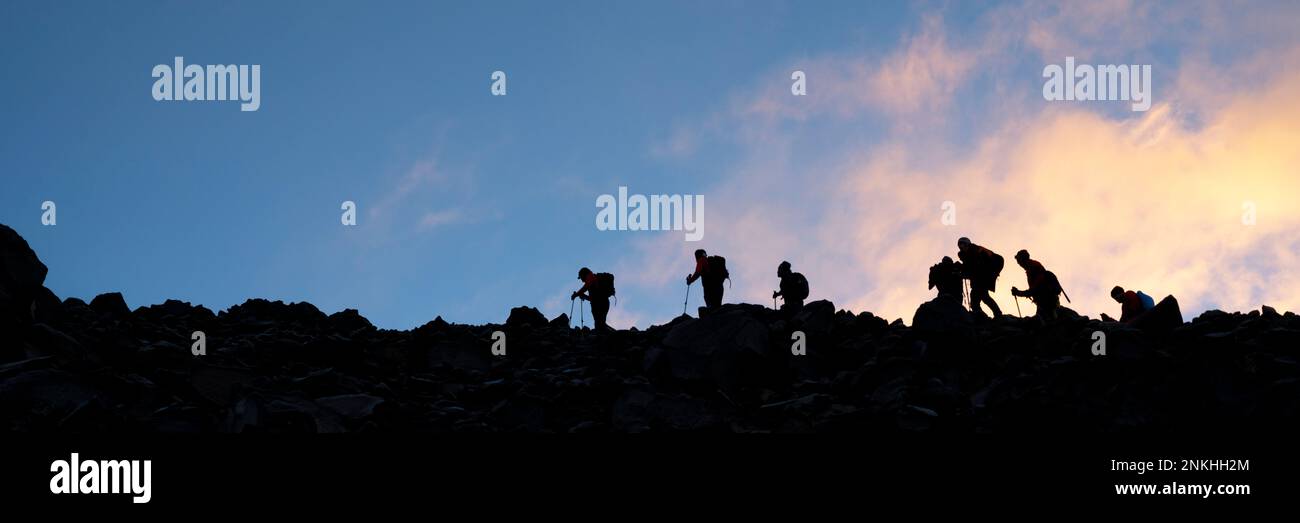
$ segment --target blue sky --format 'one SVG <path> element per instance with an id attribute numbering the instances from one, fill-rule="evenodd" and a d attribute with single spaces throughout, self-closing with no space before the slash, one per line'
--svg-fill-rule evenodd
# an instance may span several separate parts
<path id="1" fill-rule="evenodd" d="M 620 300 L 611 323 L 644 327 L 680 312 L 681 277 L 691 269 L 690 249 L 720 245 L 745 278 L 735 298 L 767 303 L 777 261 L 800 254 L 854 268 L 880 239 L 845 234 L 856 250 L 818 250 L 838 222 L 828 222 L 821 201 L 836 198 L 846 181 L 890 146 L 923 135 L 943 142 L 909 158 L 894 184 L 912 184 L 902 171 L 939 169 L 931 163 L 970 159 L 991 120 L 1002 130 L 1017 126 L 1002 103 L 1038 96 L 1041 38 L 1008 36 L 996 19 L 1017 6 L 969 2 L 904 4 L 868 2 L 500 2 L 17 2 L 0 4 L 0 58 L 8 79 L 0 84 L 0 220 L 24 235 L 51 270 L 46 285 L 63 298 L 121 290 L 132 307 L 175 298 L 221 309 L 253 297 L 311 302 L 328 312 L 354 307 L 382 328 L 414 328 L 438 315 L 460 323 L 500 322 L 514 305 L 540 306 L 550 316 L 566 311 L 578 266 L 619 272 Z M 744 110 L 771 93 L 788 92 L 792 69 L 887 71 L 913 49 L 927 65 L 989 47 L 950 74 L 941 68 L 888 85 L 944 84 L 919 107 L 900 112 L 871 101 L 844 110 L 827 97 L 855 92 L 851 81 L 832 90 L 825 74 L 808 79 L 815 105 L 773 117 Z M 640 194 L 707 194 L 709 237 L 698 245 L 682 241 L 680 232 L 604 232 L 594 229 L 594 199 L 622 185 Z M 151 69 L 179 55 L 192 64 L 261 64 L 261 109 L 242 113 L 234 102 L 159 102 L 151 99 Z M 811 281 L 844 280 L 828 297 L 871 310 L 873 299 L 901 301 L 891 275 L 863 269 L 860 276 L 808 273 Z M 1188 44 L 1172 28 L 1101 58 L 1182 67 Z M 744 209 L 758 209 L 808 230 L 747 229 Z M 1234 65 L 1256 54 L 1216 48 L 1205 60 Z M 340 225 L 340 204 L 349 199 L 360 207 L 357 227 Z M 1088 110 L 1120 125 L 1136 117 L 1110 106 Z M 508 96 L 490 96 L 491 72 L 508 73 Z M 965 231 L 935 235 L 934 262 Z M 58 205 L 58 225 L 41 226 L 41 201 Z M 747 251 L 741 241 L 779 247 L 792 254 Z M 889 237 L 915 234 L 902 217 Z M 1176 19 L 1182 28 L 1199 26 L 1199 14 Z M 1005 73 L 999 77 L 979 73 L 987 63 Z M 1274 35 L 1287 50 L 1295 38 Z"/>

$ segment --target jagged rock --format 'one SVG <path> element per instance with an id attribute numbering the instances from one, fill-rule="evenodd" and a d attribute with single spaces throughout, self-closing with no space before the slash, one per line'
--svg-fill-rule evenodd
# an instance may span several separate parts
<path id="1" fill-rule="evenodd" d="M 360 315 L 359 311 L 355 309 L 346 309 L 328 316 L 329 320 L 334 329 L 354 336 L 364 332 L 374 331 L 376 329 L 369 320 Z"/>
<path id="2" fill-rule="evenodd" d="M 539 327 L 544 326 L 548 323 L 544 315 L 535 308 L 525 306 L 523 307 L 516 307 L 512 309 L 506 322 L 506 326 L 511 327 L 519 327 L 528 326 Z"/>
<path id="3" fill-rule="evenodd" d="M 562 313 L 550 321 L 549 325 L 553 328 L 561 329 L 565 329 L 569 328 L 570 321 L 571 321 L 567 313 Z"/>
<path id="4" fill-rule="evenodd" d="M 177 300 L 170 299 L 161 304 L 157 304 L 138 308 L 133 312 L 135 316 L 147 318 L 157 321 L 183 319 L 199 321 L 212 320 L 216 316 L 212 311 L 201 305 L 197 306 L 192 305 L 188 302 L 184 302 Z"/>
<path id="5" fill-rule="evenodd" d="M 223 312 L 220 316 L 228 316 L 231 321 L 251 322 L 266 321 L 292 322 L 301 325 L 319 325 L 327 320 L 326 315 L 310 303 L 298 302 L 286 304 L 282 301 L 271 301 L 263 299 L 250 299 Z"/>
<path id="6" fill-rule="evenodd" d="M 19 320 L 29 321 L 31 317 L 31 305 L 42 288 L 48 269 L 40 260 L 23 237 L 10 227 L 0 224 L 0 322 L 7 322 Z"/>
<path id="7" fill-rule="evenodd" d="M 90 303 L 90 308 L 100 314 L 115 318 L 125 318 L 130 316 L 131 312 L 121 293 L 117 292 L 99 294 Z"/>
<path id="8" fill-rule="evenodd" d="M 806 304 L 794 318 L 795 323 L 804 330 L 825 333 L 829 333 L 835 324 L 835 308 L 832 302 L 825 300 L 818 300 Z"/>
<path id="9" fill-rule="evenodd" d="M 438 316 L 433 320 L 428 322 L 412 331 L 412 333 L 418 336 L 427 336 L 446 331 L 451 325 L 440 317 L 442 316 Z"/>
<path id="10" fill-rule="evenodd" d="M 750 310 L 732 305 L 725 305 L 703 318 L 679 322 L 668 334 L 663 343 L 667 350 L 666 354 L 672 377 L 689 380 L 709 379 L 725 386 L 735 385 L 744 378 L 743 371 L 752 368 L 751 364 L 765 355 L 768 347 L 768 327 L 753 317 Z"/>
<path id="11" fill-rule="evenodd" d="M 120 296 L 103 295 L 89 305 L 75 297 L 61 301 L 38 285 L 24 314 L 2 318 L 12 328 L 0 329 L 0 427 L 11 431 L 98 434 L 185 431 L 215 432 L 470 431 L 588 432 L 703 431 L 772 432 L 1128 433 L 1225 427 L 1244 432 L 1296 425 L 1300 400 L 1300 317 L 1265 307 L 1247 314 L 1210 311 L 1185 324 L 1170 314 L 1169 330 L 1152 331 L 1063 313 L 1053 323 L 1018 318 L 973 322 L 958 300 L 930 302 L 919 308 L 912 327 L 863 312 L 836 311 L 830 302 L 811 302 L 799 316 L 785 317 L 760 305 L 726 304 L 700 320 L 683 315 L 666 324 L 596 336 L 569 330 L 567 314 L 547 321 L 531 307 L 512 310 L 509 355 L 493 357 L 491 333 L 503 327 L 450 324 L 439 317 L 411 331 L 378 330 L 354 309 L 326 315 L 310 304 L 253 299 L 215 315 L 205 308 L 173 300 L 128 312 Z M 792 356 L 790 334 L 796 328 L 810 332 L 808 355 Z M 191 333 L 201 328 L 207 335 L 207 355 L 191 354 Z M 1106 334 L 1106 355 L 1093 354 L 1097 331 Z"/>
<path id="12" fill-rule="evenodd" d="M 920 336 L 932 338 L 965 338 L 972 335 L 975 327 L 973 316 L 962 305 L 960 299 L 947 295 L 941 295 L 919 306 L 913 318 L 912 327 Z"/>
<path id="13" fill-rule="evenodd" d="M 1281 318 L 1281 316 L 1276 310 L 1276 309 L 1267 305 L 1261 305 L 1261 313 L 1262 317 L 1266 318 L 1273 319 Z"/>
<path id="14" fill-rule="evenodd" d="M 1166 296 L 1151 309 L 1144 312 L 1132 321 L 1131 325 L 1136 328 L 1154 331 L 1168 331 L 1183 325 L 1183 320 L 1177 300 L 1172 296 Z"/>

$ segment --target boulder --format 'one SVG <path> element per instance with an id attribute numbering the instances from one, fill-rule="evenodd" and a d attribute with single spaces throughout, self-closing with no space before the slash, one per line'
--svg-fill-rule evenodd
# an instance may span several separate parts
<path id="1" fill-rule="evenodd" d="M 803 330 L 824 333 L 829 333 L 835 325 L 835 306 L 829 300 L 818 300 L 806 304 L 794 317 L 794 324 Z"/>
<path id="2" fill-rule="evenodd" d="M 330 325 L 337 331 L 353 336 L 359 334 L 376 330 L 372 323 L 367 319 L 359 314 L 359 311 L 355 309 L 347 309 L 333 314 L 328 317 Z"/>
<path id="3" fill-rule="evenodd" d="M 956 338 L 965 338 L 971 336 L 974 332 L 974 319 L 970 312 L 966 310 L 959 299 L 948 295 L 940 295 L 918 307 L 913 317 L 912 328 L 919 336 L 931 339 Z"/>
<path id="4" fill-rule="evenodd" d="M 516 307 L 512 309 L 506 321 L 506 326 L 511 327 L 521 327 L 526 326 L 541 327 L 547 325 L 548 322 L 544 315 L 537 309 L 532 307 L 522 306 L 524 307 Z"/>
<path id="5" fill-rule="evenodd" d="M 553 328 L 561 329 L 565 329 L 569 328 L 570 324 L 570 319 L 567 313 L 562 313 L 550 321 L 549 325 Z"/>
<path id="6" fill-rule="evenodd" d="M 731 305 L 724 305 L 703 318 L 679 322 L 666 336 L 663 343 L 672 377 L 685 380 L 710 380 L 725 386 L 736 385 L 746 378 L 755 377 L 744 371 L 752 369 L 754 364 L 763 358 L 767 352 L 769 328 L 753 317 L 746 309 Z"/>
<path id="7" fill-rule="evenodd" d="M 99 314 L 119 319 L 125 318 L 130 316 L 131 312 L 121 293 L 117 292 L 99 294 L 90 303 L 90 308 Z"/>

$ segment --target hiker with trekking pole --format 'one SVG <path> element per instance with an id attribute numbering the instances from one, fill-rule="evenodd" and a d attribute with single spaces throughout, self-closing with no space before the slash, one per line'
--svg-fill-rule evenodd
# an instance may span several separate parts
<path id="1" fill-rule="evenodd" d="M 776 309 L 776 298 L 781 297 L 784 303 L 778 310 L 786 316 L 792 317 L 802 309 L 805 300 L 809 294 L 809 287 L 806 278 L 800 273 L 792 272 L 790 262 L 784 260 L 778 267 L 777 274 L 780 279 L 779 290 L 773 292 L 774 309 Z"/>
<path id="2" fill-rule="evenodd" d="M 726 266 L 726 259 L 721 256 L 709 256 L 704 249 L 697 249 L 694 254 L 696 262 L 696 267 L 694 272 L 686 277 L 687 287 L 689 298 L 689 286 L 697 279 L 702 279 L 705 306 L 698 309 L 701 317 L 707 312 L 715 310 L 722 305 L 723 291 L 723 281 L 729 279 L 729 273 Z"/>
<path id="3" fill-rule="evenodd" d="M 1035 317 L 1045 321 L 1056 319 L 1060 304 L 1059 297 L 1063 294 L 1069 300 L 1055 274 L 1048 270 L 1039 262 L 1032 259 L 1027 251 L 1022 249 L 1016 253 L 1015 260 L 1025 271 L 1029 289 L 1022 290 L 1012 287 L 1011 291 L 1014 297 L 1029 297 L 1036 305 L 1036 312 Z"/>
<path id="4" fill-rule="evenodd" d="M 594 330 L 598 332 L 611 330 L 606 321 L 610 306 L 610 297 L 615 296 L 614 277 L 611 273 L 595 273 L 586 267 L 582 267 L 578 274 L 578 279 L 584 282 L 583 287 L 571 294 L 571 313 L 573 300 L 581 298 L 585 301 L 589 301 L 591 305 L 594 323 Z M 581 318 L 584 313 L 580 308 L 579 313 Z M 580 319 L 581 324 L 585 324 L 585 319 Z"/>
<path id="5" fill-rule="evenodd" d="M 996 291 L 996 281 L 1004 265 L 1003 257 L 986 248 L 971 242 L 969 238 L 963 237 L 958 240 L 959 251 L 958 256 L 962 263 L 964 279 L 969 280 L 969 305 L 972 312 L 979 318 L 988 318 L 981 307 L 981 303 L 988 305 L 993 314 L 994 319 L 1000 318 L 1002 314 L 998 305 L 989 293 Z"/>

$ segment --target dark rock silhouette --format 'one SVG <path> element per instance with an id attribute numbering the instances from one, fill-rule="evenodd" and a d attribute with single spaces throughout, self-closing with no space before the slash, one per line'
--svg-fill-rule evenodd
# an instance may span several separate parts
<path id="1" fill-rule="evenodd" d="M 947 294 L 941 294 L 935 298 L 920 305 L 913 316 L 912 327 L 919 335 L 940 338 L 950 338 L 967 339 L 975 333 L 974 315 L 963 306 L 960 297 Z"/>
<path id="2" fill-rule="evenodd" d="M 0 334 L 0 423 L 4 430 L 43 433 L 441 431 L 641 432 L 646 431 L 788 432 L 1094 433 L 1232 429 L 1243 432 L 1294 427 L 1300 402 L 1300 317 L 1268 308 L 1244 314 L 1209 311 L 1190 322 L 1159 333 L 1063 312 L 1055 323 L 1009 317 L 974 324 L 957 299 L 922 304 L 911 327 L 864 313 L 837 311 L 829 301 L 810 302 L 793 318 L 759 305 L 726 304 L 701 319 L 682 316 L 664 325 L 599 334 L 571 327 L 565 314 L 549 321 L 533 308 L 516 308 L 503 325 L 458 325 L 437 318 L 409 332 L 377 329 L 354 309 L 328 315 L 309 304 L 252 299 L 219 313 L 176 300 L 124 312 L 122 296 L 102 295 L 89 305 L 79 299 L 42 297 L 43 266 L 15 234 L 4 238 L 5 329 Z M 507 333 L 507 355 L 492 356 L 492 332 Z M 191 354 L 193 332 L 205 332 L 207 355 Z M 791 354 L 793 332 L 805 333 L 807 355 Z M 1106 333 L 1106 356 L 1093 356 L 1094 332 Z M 34 316 L 31 305 L 38 302 L 51 309 Z"/>
<path id="3" fill-rule="evenodd" d="M 98 295 L 92 300 L 89 305 L 91 309 L 99 313 L 118 319 L 123 319 L 129 316 L 131 312 L 121 293 L 115 292 Z"/>
<path id="4" fill-rule="evenodd" d="M 24 238 L 10 227 L 0 224 L 0 313 L 5 321 L 12 318 L 30 318 L 32 314 L 32 306 L 38 297 L 47 298 L 51 295 L 43 286 L 48 269 L 39 259 Z"/>
<path id="5" fill-rule="evenodd" d="M 506 322 L 506 325 L 512 327 L 521 327 L 526 325 L 530 325 L 540 327 L 548 324 L 546 317 L 536 308 L 523 306 L 525 307 L 517 307 L 512 309 Z"/>

